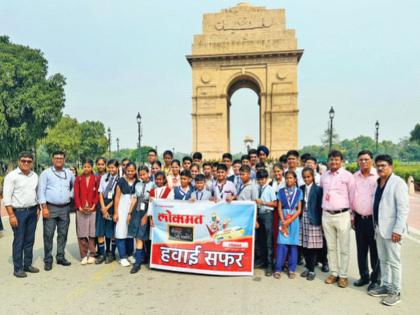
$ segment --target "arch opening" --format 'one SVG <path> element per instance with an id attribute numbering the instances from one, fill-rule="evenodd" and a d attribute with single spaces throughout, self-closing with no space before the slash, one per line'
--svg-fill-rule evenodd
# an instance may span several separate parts
<path id="1" fill-rule="evenodd" d="M 227 118 L 228 142 L 231 153 L 246 153 L 249 146 L 256 147 L 260 142 L 261 136 L 260 131 L 261 109 L 260 105 L 261 101 L 261 90 L 258 84 L 253 78 L 242 76 L 232 81 L 227 90 L 227 106 L 228 120 Z M 231 104 L 237 104 L 232 107 Z M 248 142 L 244 142 L 247 138 Z"/>

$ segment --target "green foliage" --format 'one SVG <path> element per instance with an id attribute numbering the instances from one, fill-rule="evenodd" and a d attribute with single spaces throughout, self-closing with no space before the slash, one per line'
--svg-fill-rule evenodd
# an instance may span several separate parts
<path id="1" fill-rule="evenodd" d="M 41 143 L 50 156 L 55 150 L 63 150 L 66 154 L 67 160 L 70 162 L 77 162 L 86 158 L 95 159 L 105 153 L 107 149 L 107 139 L 105 135 L 105 127 L 101 122 L 87 121 L 80 123 L 77 120 L 66 115 L 59 122 L 55 127 L 49 130 L 47 136 Z"/>
<path id="2" fill-rule="evenodd" d="M 390 154 L 394 159 L 404 161 L 420 161 L 420 144 L 404 139 L 396 144 L 390 141 L 384 140 L 378 144 L 378 152 L 376 152 L 376 143 L 372 138 L 365 136 L 359 136 L 352 139 L 345 139 L 332 147 L 341 151 L 342 151 L 346 161 L 352 162 L 357 160 L 357 154 L 362 150 L 370 150 L 374 155 L 381 154 Z M 326 161 L 328 154 L 328 146 L 318 145 L 304 146 L 300 151 L 302 153 L 310 153 L 316 157 L 321 161 Z"/>
<path id="3" fill-rule="evenodd" d="M 414 128 L 410 133 L 410 141 L 417 142 L 415 143 L 420 144 L 420 124 L 416 124 Z"/>
<path id="4" fill-rule="evenodd" d="M 14 44 L 9 41 L 8 37 L 0 36 L 0 142 L 2 146 L 0 153 L 0 158 L 11 160 L 15 159 L 20 151 L 34 148 L 37 140 L 44 137 L 48 128 L 54 126 L 61 117 L 65 99 L 64 88 L 66 79 L 60 74 L 55 74 L 47 78 L 47 72 L 48 64 L 41 51 L 20 45 Z"/>
<path id="5" fill-rule="evenodd" d="M 80 124 L 79 127 L 81 137 L 80 140 L 79 155 L 80 159 L 87 158 L 94 159 L 102 155 L 107 151 L 108 145 L 108 140 L 105 134 L 105 128 L 102 122 L 94 121 L 85 121 Z"/>
<path id="6" fill-rule="evenodd" d="M 129 157 L 131 161 L 135 162 L 139 162 L 140 160 L 140 156 L 141 154 L 141 162 L 143 163 L 147 161 L 147 154 L 150 149 L 154 149 L 153 147 L 149 146 L 142 146 L 140 150 L 140 154 L 138 149 L 132 150 L 131 154 Z"/>

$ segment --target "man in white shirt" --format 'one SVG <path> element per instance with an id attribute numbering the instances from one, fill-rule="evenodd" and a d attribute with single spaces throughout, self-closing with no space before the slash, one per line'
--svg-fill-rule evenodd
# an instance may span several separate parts
<path id="1" fill-rule="evenodd" d="M 38 175 L 32 171 L 33 159 L 32 153 L 28 152 L 21 152 L 18 161 L 19 166 L 5 177 L 4 184 L 4 204 L 8 213 L 10 224 L 14 233 L 13 248 L 13 255 L 14 275 L 19 278 L 27 277 L 27 272 L 32 273 L 36 273 L 40 270 L 32 266 L 33 250 L 37 222 L 39 215 L 39 210 L 37 206 L 37 195 Z"/>

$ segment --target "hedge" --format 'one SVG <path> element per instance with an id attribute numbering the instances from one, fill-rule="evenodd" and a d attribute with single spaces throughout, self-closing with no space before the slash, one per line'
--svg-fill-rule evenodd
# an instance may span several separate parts
<path id="1" fill-rule="evenodd" d="M 407 180 L 409 176 L 413 176 L 414 180 L 416 183 L 420 183 L 420 163 L 407 163 L 395 162 L 394 165 L 394 172 L 399 176 Z M 357 163 L 351 163 L 347 165 L 346 164 L 346 169 L 353 173 L 354 172 L 358 169 Z"/>

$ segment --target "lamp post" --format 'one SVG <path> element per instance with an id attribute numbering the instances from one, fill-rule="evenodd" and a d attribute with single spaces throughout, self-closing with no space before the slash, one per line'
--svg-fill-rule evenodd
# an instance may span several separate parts
<path id="1" fill-rule="evenodd" d="M 120 147 L 119 146 L 119 138 L 116 138 L 117 150 L 117 155 L 119 156 Z"/>
<path id="2" fill-rule="evenodd" d="M 141 162 L 141 141 L 142 135 L 141 124 L 141 120 L 142 118 L 139 112 L 138 113 L 136 119 L 137 119 L 138 129 L 138 146 L 139 162 Z"/>
<path id="3" fill-rule="evenodd" d="M 376 121 L 375 126 L 376 131 L 375 133 L 376 149 L 376 154 L 378 154 L 378 147 L 379 131 L 379 127 L 380 125 L 378 121 Z"/>
<path id="4" fill-rule="evenodd" d="M 329 135 L 329 152 L 331 152 L 332 148 L 333 129 L 333 121 L 335 112 L 333 108 L 334 107 L 331 107 L 329 113 L 330 122 Z"/>
<path id="5" fill-rule="evenodd" d="M 109 158 L 111 158 L 111 130 L 109 126 L 107 130 L 108 134 L 108 146 L 109 154 Z"/>

